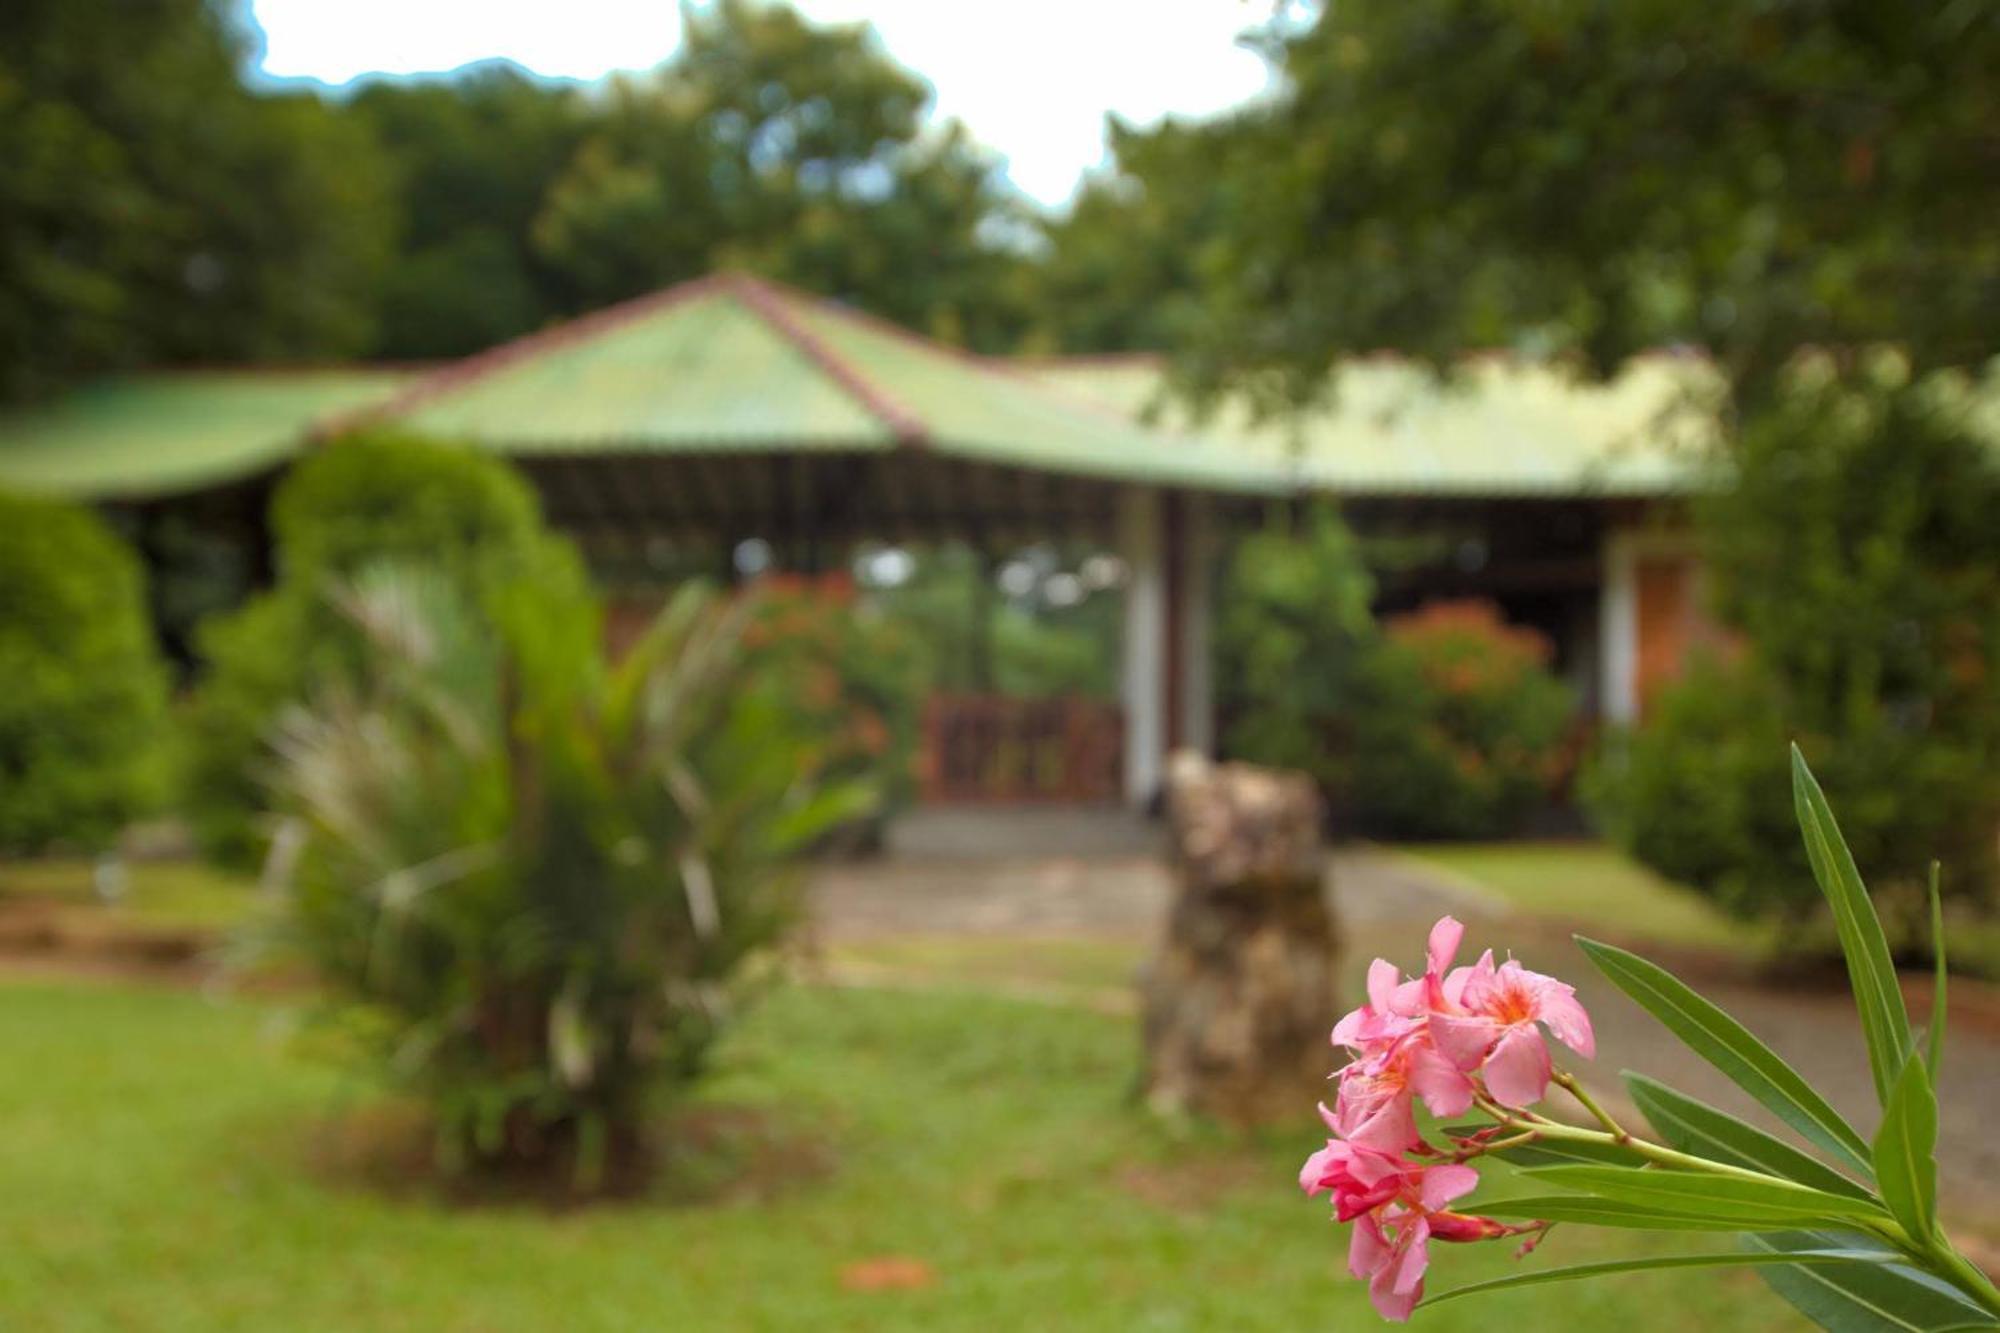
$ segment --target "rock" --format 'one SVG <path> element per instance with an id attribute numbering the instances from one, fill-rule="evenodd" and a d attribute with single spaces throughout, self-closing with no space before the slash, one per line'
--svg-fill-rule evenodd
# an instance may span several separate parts
<path id="1" fill-rule="evenodd" d="M 1167 803 L 1177 891 L 1165 939 L 1142 980 L 1146 1100 L 1168 1114 L 1197 1114 L 1241 1126 L 1296 1116 L 1322 1092 L 1330 1057 L 1326 1037 L 1338 1012 L 1335 982 L 1338 948 L 1320 836 L 1322 809 L 1317 790 L 1305 775 L 1238 764 L 1214 765 L 1197 754 L 1179 753 L 1169 761 Z"/>

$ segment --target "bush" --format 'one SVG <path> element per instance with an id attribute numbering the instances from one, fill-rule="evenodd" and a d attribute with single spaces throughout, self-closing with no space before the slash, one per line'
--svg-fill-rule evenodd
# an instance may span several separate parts
<path id="1" fill-rule="evenodd" d="M 263 850 L 264 765 L 269 733 L 279 710 L 317 683 L 358 669 L 359 640 L 328 598 L 329 587 L 371 565 L 399 560 L 420 561 L 457 587 L 469 589 L 539 569 L 571 566 L 579 588 L 583 579 L 573 553 L 544 530 L 533 490 L 503 462 L 467 450 L 405 438 L 376 436 L 342 441 L 315 452 L 295 467 L 274 496 L 271 513 L 279 582 L 237 610 L 204 622 L 197 641 L 207 670 L 187 720 L 189 759 L 188 814 L 206 854 L 226 864 L 253 865 Z"/>
<path id="2" fill-rule="evenodd" d="M 88 850 L 104 845 L 134 816 L 152 807 L 163 794 L 166 673 L 145 612 L 142 570 L 136 558 L 99 518 L 84 509 L 48 501 L 0 495 L 0 732 L 0 850 L 19 854 L 57 846 Z"/>
<path id="3" fill-rule="evenodd" d="M 1362 665 L 1353 728 L 1356 777 L 1350 798 L 1359 823 L 1373 831 L 1400 837 L 1494 837 L 1511 832 L 1552 794 L 1564 774 L 1577 706 L 1573 691 L 1547 669 L 1553 646 L 1535 631 L 1506 624 L 1489 602 L 1439 603 L 1386 622 L 1384 637 Z"/>
<path id="4" fill-rule="evenodd" d="M 1608 834 L 1635 857 L 1675 882 L 1701 887 L 1738 915 L 1811 911 L 1818 900 L 1798 835 L 1788 787 L 1785 727 L 1779 692 L 1753 662 L 1697 661 L 1681 681 L 1655 695 L 1645 727 L 1608 745 L 1589 767 L 1583 783 L 1586 801 Z"/>
<path id="5" fill-rule="evenodd" d="M 1379 636 L 1370 607 L 1375 587 L 1351 533 L 1335 511 L 1321 508 L 1301 518 L 1297 530 L 1273 527 L 1241 540 L 1226 569 L 1217 628 L 1217 702 L 1225 751 L 1256 763 L 1305 771 L 1326 791 L 1336 811 L 1345 807 L 1354 776 L 1353 729 L 1363 661 L 1374 651 Z"/>
<path id="6" fill-rule="evenodd" d="M 1700 516 L 1720 613 L 1741 635 L 1749 660 L 1731 672 L 1708 671 L 1660 698 L 1640 734 L 1607 756 L 1595 790 L 1608 827 L 1642 859 L 1748 917 L 1781 917 L 1799 924 L 1821 910 L 1770 760 L 1784 737 L 1796 738 L 1844 815 L 1848 838 L 1897 947 L 1917 956 L 1928 947 L 1923 901 L 1928 861 L 1944 860 L 1946 893 L 1966 908 L 1990 907 L 2000 889 L 1995 853 L 2000 824 L 2000 537 L 2000 460 L 1968 386 L 1945 377 L 1905 384 L 1894 362 L 1879 362 L 1840 375 L 1816 363 L 1795 374 L 1773 404 L 1747 422 L 1731 456 L 1731 482 L 1703 505 Z M 1819 942 L 1825 932 L 1790 930 L 1785 942 Z"/>
<path id="7" fill-rule="evenodd" d="M 860 604 L 852 580 L 843 574 L 817 578 L 776 576 L 764 579 L 755 587 L 755 616 L 746 633 L 746 646 L 760 666 L 781 674 L 804 727 L 815 736 L 816 768 L 832 778 L 865 780 L 881 797 L 874 813 L 877 820 L 905 806 L 914 794 L 914 762 L 925 669 L 924 659 L 907 626 Z"/>
<path id="8" fill-rule="evenodd" d="M 363 671 L 286 719 L 277 800 L 305 829 L 282 936 L 325 981 L 335 1008 L 390 1073 L 428 1101 L 445 1164 L 501 1168 L 572 1164 L 585 1186 L 636 1152 L 649 1095 L 693 1080 L 740 991 L 742 965 L 776 938 L 788 917 L 787 858 L 860 805 L 860 788 L 823 782 L 816 739 L 786 696 L 786 673 L 759 669 L 742 654 L 738 635 L 750 613 L 690 593 L 675 599 L 621 662 L 605 661 L 599 615 L 589 598 L 527 581 L 489 592 L 483 609 L 442 578 L 378 569 L 343 599 L 365 647 Z"/>

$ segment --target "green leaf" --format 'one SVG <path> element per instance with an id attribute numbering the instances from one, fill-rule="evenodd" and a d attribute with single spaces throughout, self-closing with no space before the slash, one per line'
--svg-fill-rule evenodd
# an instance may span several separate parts
<path id="1" fill-rule="evenodd" d="M 1799 1133 L 1865 1173 L 1871 1170 L 1869 1148 L 1865 1140 L 1793 1069 L 1740 1023 L 1656 964 L 1612 946 L 1578 936 L 1577 943 L 1605 975 L 1696 1052 Z"/>
<path id="2" fill-rule="evenodd" d="M 1934 1234 L 1936 1222 L 1936 1168 L 1937 1106 L 1931 1080 L 1921 1057 L 1913 1056 L 1907 1060 L 1893 1088 L 1874 1145 L 1875 1168 L 1883 1200 L 1900 1225 L 1913 1237 L 1925 1241 Z"/>
<path id="3" fill-rule="evenodd" d="M 1670 1231 L 1744 1231 L 1747 1225 L 1740 1220 L 1718 1217 L 1712 1213 L 1649 1207 L 1584 1195 L 1560 1194 L 1477 1201 L 1467 1207 L 1480 1214 L 1503 1218 L 1575 1223 L 1618 1228 Z"/>
<path id="4" fill-rule="evenodd" d="M 1947 1014 L 1947 980 L 1946 942 L 1941 901 L 1941 865 L 1933 859 L 1930 867 L 1929 884 L 1929 901 L 1934 944 L 1935 976 L 1928 1042 L 1928 1066 L 1934 1093 L 1940 1074 Z"/>
<path id="5" fill-rule="evenodd" d="M 1782 1255 L 1761 1249 L 1704 1254 L 1655 1256 L 1592 1263 L 1523 1272 L 1455 1288 L 1426 1298 L 1422 1304 L 1427 1308 L 1468 1295 L 1498 1290 L 1576 1280 L 1622 1273 L 1664 1269 L 1771 1265 L 1797 1263 L 1887 1263 L 1893 1254 L 1856 1248 L 1790 1250 Z"/>
<path id="6" fill-rule="evenodd" d="M 1740 1238 L 1746 1249 L 1782 1255 L 1851 1248 L 1881 1255 L 1876 1261 L 1855 1264 L 1829 1263 L 1761 1268 L 1759 1273 L 1773 1290 L 1829 1333 L 1940 1333 L 1952 1329 L 1995 1326 L 1992 1317 L 1941 1280 L 1905 1265 L 1897 1252 L 1869 1238 L 1839 1231 L 1797 1231 L 1750 1234 Z"/>
<path id="7" fill-rule="evenodd" d="M 1582 1142 L 1563 1140 L 1543 1140 L 1537 1143 L 1518 1145 L 1486 1155 L 1517 1166 L 1547 1166 L 1577 1164 L 1645 1165 L 1646 1159 L 1630 1148 L 1613 1143 Z M 1492 1127 L 1489 1125 L 1468 1124 L 1447 1127 L 1442 1132 L 1453 1139 L 1462 1138 Z"/>
<path id="8" fill-rule="evenodd" d="M 1523 1175 L 1533 1181 L 1641 1207 L 1735 1219 L 1743 1227 L 1783 1227 L 1843 1218 L 1878 1220 L 1884 1216 L 1881 1206 L 1871 1199 L 1857 1199 L 1774 1179 L 1760 1180 L 1688 1171 L 1669 1172 L 1609 1166 L 1565 1166 L 1524 1170 Z"/>
<path id="9" fill-rule="evenodd" d="M 1623 1075 L 1628 1090 L 1651 1126 L 1671 1147 L 1721 1163 L 1778 1175 L 1803 1185 L 1859 1199 L 1870 1197 L 1864 1188 L 1813 1157 L 1730 1114 L 1644 1076 L 1629 1072 Z"/>
<path id="10" fill-rule="evenodd" d="M 1795 804 L 1808 855 L 1818 884 L 1831 906 L 1859 1012 L 1878 1098 L 1885 1107 L 1911 1040 L 1911 1029 L 1883 930 L 1852 857 L 1820 787 L 1795 743 L 1792 752 Z"/>

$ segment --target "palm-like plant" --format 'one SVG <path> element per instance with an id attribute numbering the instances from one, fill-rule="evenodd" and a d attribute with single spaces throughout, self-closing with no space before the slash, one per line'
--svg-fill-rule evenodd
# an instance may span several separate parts
<path id="1" fill-rule="evenodd" d="M 675 598 L 621 661 L 606 661 L 597 607 L 573 594 L 520 584 L 480 607 L 418 571 L 377 569 L 336 595 L 370 646 L 362 683 L 293 710 L 280 727 L 277 795 L 302 830 L 278 938 L 314 967 L 333 1005 L 435 1111 L 441 1157 L 451 1166 L 569 1159 L 588 1184 L 610 1156 L 637 1148 L 649 1093 L 692 1080 L 742 988 L 746 963 L 776 941 L 789 915 L 794 857 L 815 836 L 868 803 L 859 784 L 821 782 L 819 751 L 778 674 L 745 655 L 739 641 L 749 608 L 692 590 Z"/>

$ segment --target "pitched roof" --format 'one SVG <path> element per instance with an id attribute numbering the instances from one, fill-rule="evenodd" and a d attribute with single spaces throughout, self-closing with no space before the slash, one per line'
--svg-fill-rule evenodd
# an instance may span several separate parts
<path id="1" fill-rule="evenodd" d="M 954 457 L 1104 479 L 1276 494 L 1289 486 L 1282 462 L 1258 460 L 1202 436 L 1162 432 L 1112 408 L 1061 391 L 1002 362 L 964 355 L 837 304 L 732 273 L 694 282 L 526 337 L 432 374 L 366 414 L 515 456 L 805 451 L 878 452 L 915 447 Z"/>
<path id="2" fill-rule="evenodd" d="M 1708 373 L 1697 359 L 1644 357 L 1609 385 L 1576 385 L 1550 369 L 1484 357 L 1448 386 L 1394 358 L 1364 358 L 1338 370 L 1330 407 L 1264 423 L 1235 401 L 1199 423 L 1164 399 L 1165 363 L 1148 356 L 1018 362 L 969 356 L 840 305 L 741 275 L 717 275 L 609 308 L 430 371 L 391 370 L 195 372 L 107 379 L 48 407 L 0 415 L 0 484 L 91 499 L 145 498 L 222 484 L 278 466 L 308 441 L 379 419 L 519 458 L 850 453 L 889 457 L 900 451 L 1063 476 L 1257 494 L 1500 496 L 1647 496 L 1690 490 L 1699 476 L 1684 447 L 1710 428 L 1701 412 L 1672 411 Z"/>
<path id="3" fill-rule="evenodd" d="M 140 499 L 195 490 L 244 478 L 279 462 L 296 449 L 316 420 L 383 400 L 414 375 L 410 369 L 359 367 L 342 369 L 203 371 L 121 376 L 98 381 L 47 405 L 17 409 L 0 416 L 0 484 L 27 491 L 86 499 Z"/>
<path id="4" fill-rule="evenodd" d="M 1387 355 L 1347 362 L 1334 373 L 1327 404 L 1289 418 L 1259 419 L 1242 400 L 1228 400 L 1197 427 L 1185 407 L 1170 397 L 1164 359 L 1148 355 L 1071 358 L 1034 363 L 1032 372 L 1049 383 L 1169 429 L 1196 430 L 1246 459 L 1289 462 L 1302 489 L 1342 495 L 1585 496 L 1657 496 L 1689 491 L 1702 477 L 1696 451 L 1711 437 L 1713 418 L 1702 405 L 1715 383 L 1711 369 L 1699 358 L 1660 354 L 1637 358 L 1608 384 L 1576 383 L 1553 368 L 1490 355 L 1472 359 L 1455 380 L 1445 383 L 1421 366 Z"/>

